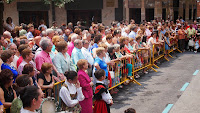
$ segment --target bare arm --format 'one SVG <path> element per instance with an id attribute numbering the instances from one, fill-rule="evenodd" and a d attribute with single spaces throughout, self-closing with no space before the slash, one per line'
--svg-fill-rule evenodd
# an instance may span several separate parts
<path id="1" fill-rule="evenodd" d="M 0 100 L 6 109 L 7 108 L 11 107 L 11 105 L 13 103 L 9 102 L 5 102 L 4 95 L 4 90 L 3 92 L 2 88 L 0 88 Z"/>
<path id="2" fill-rule="evenodd" d="M 52 78 L 52 83 L 49 85 L 42 85 L 44 84 L 44 80 L 40 78 L 38 79 L 38 83 L 41 88 L 42 89 L 46 89 L 51 88 L 52 89 L 54 84 L 53 80 L 54 81 Z"/>
<path id="3" fill-rule="evenodd" d="M 97 63 L 94 64 L 94 65 L 97 70 L 101 69 L 100 68 L 99 64 Z"/>

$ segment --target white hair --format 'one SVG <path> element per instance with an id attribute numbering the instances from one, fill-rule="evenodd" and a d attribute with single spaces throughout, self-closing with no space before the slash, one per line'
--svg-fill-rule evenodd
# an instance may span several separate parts
<path id="1" fill-rule="evenodd" d="M 44 50 L 46 50 L 49 45 L 50 40 L 46 38 L 42 38 L 39 44 L 40 44 L 41 48 Z"/>
<path id="2" fill-rule="evenodd" d="M 77 34 L 73 34 L 71 37 L 71 40 L 72 42 L 76 40 L 78 36 Z"/>
<path id="3" fill-rule="evenodd" d="M 54 30 L 50 28 L 46 29 L 47 36 L 48 35 L 53 32 L 54 32 Z"/>
<path id="4" fill-rule="evenodd" d="M 63 32 L 62 29 L 56 29 L 56 30 L 60 36 Z"/>
<path id="5" fill-rule="evenodd" d="M 2 34 L 5 36 L 6 34 L 6 36 L 10 36 L 11 38 L 11 33 L 8 31 L 6 31 Z"/>
<path id="6" fill-rule="evenodd" d="M 130 28 L 128 27 L 126 27 L 125 30 L 130 30 Z"/>
<path id="7" fill-rule="evenodd" d="M 46 31 L 42 31 L 41 35 L 42 33 L 42 36 L 46 36 L 47 35 Z"/>
<path id="8" fill-rule="evenodd" d="M 76 46 L 82 41 L 79 39 L 75 39 L 74 44 L 74 46 Z"/>

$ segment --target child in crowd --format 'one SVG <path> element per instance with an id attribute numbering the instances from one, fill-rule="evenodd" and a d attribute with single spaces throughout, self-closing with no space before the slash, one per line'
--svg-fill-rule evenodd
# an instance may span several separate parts
<path id="1" fill-rule="evenodd" d="M 194 53 L 197 53 L 197 51 L 199 48 L 199 43 L 200 39 L 199 41 L 200 36 L 198 36 L 195 41 L 195 45 L 194 50 L 195 48 Z"/>
<path id="2" fill-rule="evenodd" d="M 194 35 L 191 35 L 191 36 L 188 43 L 189 49 L 189 51 L 193 51 L 194 49 L 195 42 L 194 41 L 195 38 Z"/>
<path id="3" fill-rule="evenodd" d="M 107 88 L 106 90 L 106 86 L 105 86 L 103 81 L 104 81 L 106 76 L 105 75 L 105 71 L 102 69 L 98 69 L 100 70 L 96 70 L 94 74 L 96 78 L 97 79 L 95 92 L 94 97 L 95 100 L 94 105 L 93 113 L 110 113 L 110 107 L 113 103 L 112 97 L 109 92 Z"/>
<path id="4" fill-rule="evenodd" d="M 169 37 L 170 39 L 169 35 L 170 36 L 169 32 L 166 32 L 165 35 L 164 39 L 165 43 L 165 57 L 167 57 L 168 53 L 168 52 L 170 49 L 171 43 L 170 45 Z"/>
<path id="5" fill-rule="evenodd" d="M 128 108 L 128 109 L 123 112 L 125 113 L 136 113 L 135 109 L 132 108 Z"/>

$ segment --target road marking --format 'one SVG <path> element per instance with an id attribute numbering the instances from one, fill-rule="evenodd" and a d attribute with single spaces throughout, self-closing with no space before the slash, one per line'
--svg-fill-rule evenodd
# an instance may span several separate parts
<path id="1" fill-rule="evenodd" d="M 167 106 L 162 113 L 168 113 L 172 107 L 174 105 L 172 104 L 168 104 Z"/>
<path id="2" fill-rule="evenodd" d="M 187 81 L 180 90 L 181 91 L 186 91 L 184 90 L 188 87 L 189 83 Z"/>
<path id="3" fill-rule="evenodd" d="M 194 76 L 197 75 L 197 74 L 199 71 L 200 70 L 196 70 L 193 74 Z"/>

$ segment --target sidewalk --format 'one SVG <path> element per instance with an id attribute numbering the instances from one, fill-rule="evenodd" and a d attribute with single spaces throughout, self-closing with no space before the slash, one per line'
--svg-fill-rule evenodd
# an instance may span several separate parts
<path id="1" fill-rule="evenodd" d="M 200 73 L 199 73 L 195 76 L 193 76 L 193 78 L 189 85 L 183 93 L 179 99 L 172 108 L 170 112 L 171 113 L 200 113 Z"/>

